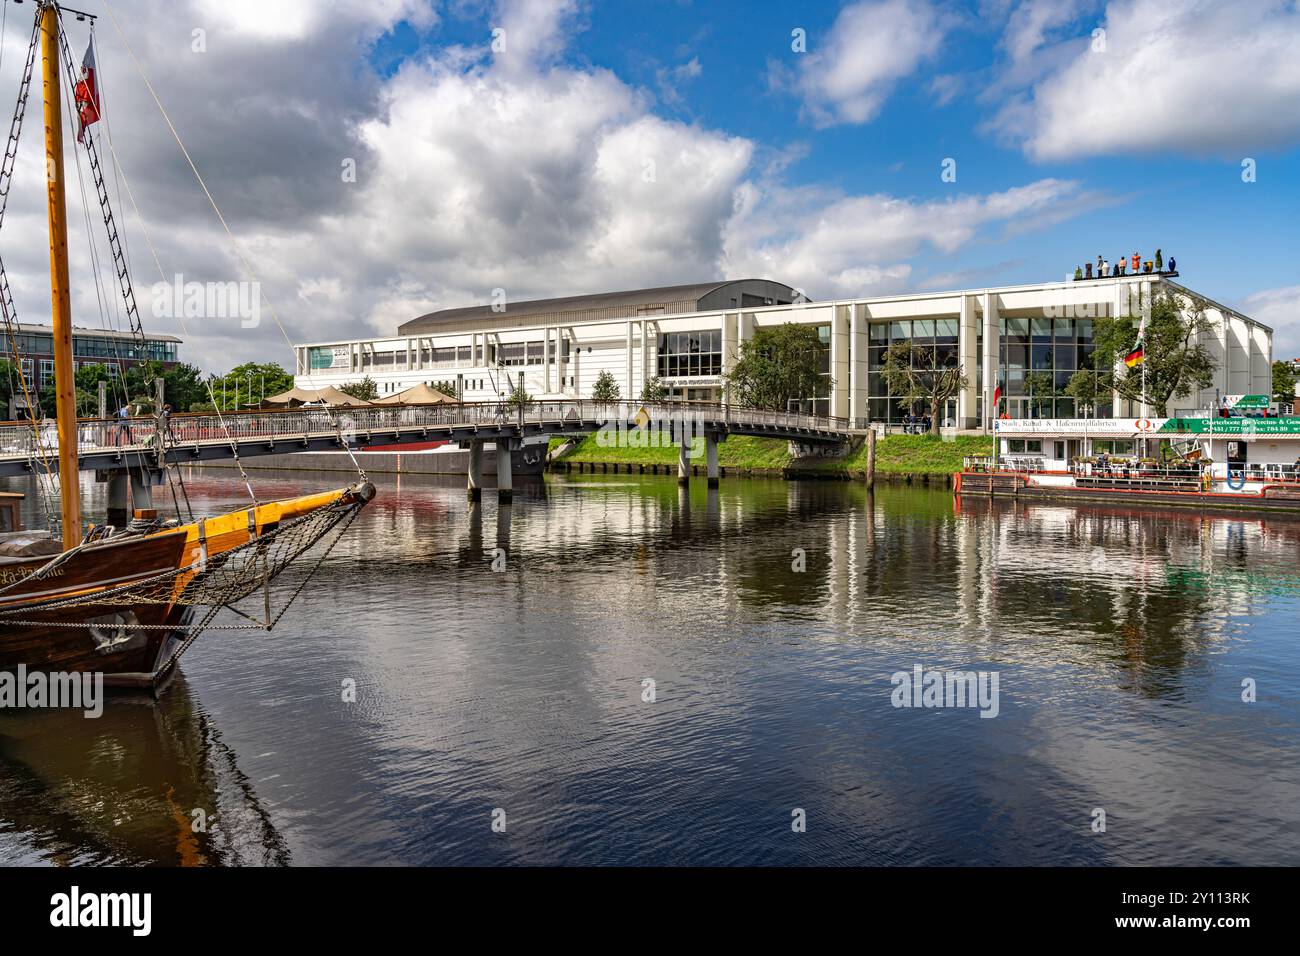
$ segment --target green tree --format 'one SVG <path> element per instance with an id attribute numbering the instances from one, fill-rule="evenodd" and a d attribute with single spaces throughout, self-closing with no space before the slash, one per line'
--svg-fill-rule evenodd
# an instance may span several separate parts
<path id="1" fill-rule="evenodd" d="M 1203 298 L 1182 292 L 1162 291 L 1149 298 L 1149 312 L 1144 335 L 1144 362 L 1132 368 L 1122 365 L 1122 359 L 1137 343 L 1139 319 L 1133 316 L 1094 319 L 1094 351 L 1093 360 L 1099 379 L 1108 371 L 1112 387 L 1122 398 L 1141 401 L 1144 381 L 1146 400 L 1156 416 L 1165 417 L 1170 402 L 1212 385 L 1216 362 L 1201 340 L 1215 330 L 1215 323 L 1206 315 L 1208 304 Z"/>
<path id="2" fill-rule="evenodd" d="M 521 405 L 526 409 L 533 403 L 533 398 L 522 385 L 516 385 L 510 394 L 505 406 L 513 411 L 517 411 Z"/>
<path id="3" fill-rule="evenodd" d="M 916 346 L 908 339 L 891 344 L 886 351 L 881 371 L 882 378 L 891 395 L 911 404 L 924 403 L 929 409 L 931 434 L 938 435 L 945 404 L 968 383 L 959 363 L 936 357 L 936 350 L 930 346 Z"/>
<path id="4" fill-rule="evenodd" d="M 1098 368 L 1095 359 L 1095 353 L 1088 353 L 1080 358 L 1080 367 L 1070 378 L 1064 390 L 1064 394 L 1074 399 L 1080 415 L 1095 414 L 1097 407 L 1110 406 L 1113 387 L 1113 371 L 1112 367 Z"/>
<path id="5" fill-rule="evenodd" d="M 1296 371 L 1291 363 L 1283 361 L 1275 361 L 1272 366 L 1272 401 L 1281 404 L 1296 405 L 1295 389 L 1297 381 Z"/>
<path id="6" fill-rule="evenodd" d="M 367 375 L 361 381 L 339 386 L 339 390 L 352 397 L 363 401 L 372 402 L 379 398 L 377 384 Z"/>
<path id="7" fill-rule="evenodd" d="M 252 401 L 260 402 L 262 398 L 276 395 L 294 388 L 294 377 L 277 363 L 263 363 L 249 362 L 235 367 L 224 375 L 215 376 L 210 380 L 215 398 L 222 410 L 231 410 L 248 405 Z M 211 401 L 205 388 L 195 402 Z"/>
<path id="8" fill-rule="evenodd" d="M 618 402 L 620 395 L 620 388 L 611 372 L 604 370 L 598 374 L 592 389 L 592 399 L 597 402 L 606 403 Z"/>
<path id="9" fill-rule="evenodd" d="M 434 381 L 430 387 L 452 398 L 459 398 L 456 382 L 450 380 Z"/>
<path id="10" fill-rule="evenodd" d="M 1057 393 L 1055 387 L 1053 373 L 1045 371 L 1035 371 L 1028 373 L 1025 377 L 1025 389 L 1029 397 L 1032 411 L 1030 417 L 1052 417 L 1053 405 L 1051 401 Z M 1048 414 L 1042 414 L 1044 407 Z"/>
<path id="11" fill-rule="evenodd" d="M 753 338 L 742 342 L 737 361 L 726 379 L 738 404 L 756 408 L 785 411 L 791 402 L 823 397 L 829 393 L 833 381 L 821 373 L 821 361 L 824 350 L 816 327 L 802 324 L 787 323 L 757 330 Z"/>
<path id="12" fill-rule="evenodd" d="M 657 374 L 644 382 L 640 397 L 640 401 L 653 402 L 664 402 L 668 396 L 668 388 Z"/>

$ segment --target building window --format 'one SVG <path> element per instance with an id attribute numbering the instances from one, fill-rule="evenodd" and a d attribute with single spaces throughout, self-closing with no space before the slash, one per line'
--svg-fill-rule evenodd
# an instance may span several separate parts
<path id="1" fill-rule="evenodd" d="M 722 374 L 722 330 L 703 330 L 699 331 L 660 333 L 658 337 L 657 367 L 659 376 L 666 378 L 717 376 Z"/>

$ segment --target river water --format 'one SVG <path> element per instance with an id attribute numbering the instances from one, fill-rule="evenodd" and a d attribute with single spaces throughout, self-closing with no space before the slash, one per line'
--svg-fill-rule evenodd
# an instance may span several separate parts
<path id="1" fill-rule="evenodd" d="M 953 499 L 945 489 L 728 479 L 712 493 L 698 480 L 683 494 L 670 478 L 566 476 L 471 509 L 460 481 L 377 476 L 379 494 L 275 632 L 213 631 L 201 638 L 160 700 L 115 696 L 97 721 L 67 712 L 0 712 L 0 860 L 7 863 L 326 864 L 1293 864 L 1300 862 L 1300 520 Z M 997 676 L 996 717 L 974 707 L 897 707 L 893 675 L 917 667 Z M 186 472 L 195 512 L 211 513 L 247 504 L 228 470 Z M 349 478 L 278 472 L 256 478 L 264 501 L 347 483 Z M 104 487 L 87 482 L 88 512 L 96 518 Z"/>

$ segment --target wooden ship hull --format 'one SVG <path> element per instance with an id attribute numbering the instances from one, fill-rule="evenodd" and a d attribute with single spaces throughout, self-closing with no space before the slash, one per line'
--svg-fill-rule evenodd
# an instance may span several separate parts
<path id="1" fill-rule="evenodd" d="M 0 671 L 91 672 L 103 674 L 107 686 L 151 687 L 166 677 L 174 662 L 175 640 L 185 635 L 197 608 L 186 602 L 187 587 L 218 568 L 233 551 L 261 541 L 278 530 L 282 523 L 334 506 L 364 506 L 374 495 L 374 487 L 367 482 L 342 490 L 263 505 L 149 535 L 115 537 L 59 557 L 41 557 L 0 564 Z M 133 587 L 170 591 L 172 600 L 150 601 L 130 600 Z"/>

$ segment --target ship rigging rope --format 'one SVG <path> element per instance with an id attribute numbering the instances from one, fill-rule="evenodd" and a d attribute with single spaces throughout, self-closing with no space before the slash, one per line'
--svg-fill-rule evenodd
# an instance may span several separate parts
<path id="1" fill-rule="evenodd" d="M 97 90 L 101 101 L 101 110 L 108 136 L 109 149 L 113 160 L 115 183 L 119 181 L 124 185 L 153 260 L 159 271 L 160 279 L 165 285 L 167 279 L 144 220 L 130 187 L 115 150 L 107 108 L 107 92 L 100 76 Z M 242 463 L 237 444 L 223 415 L 209 379 L 205 384 L 219 424 L 227 439 L 232 455 L 250 499 L 254 505 L 259 503 L 250 478 Z M 130 288 L 129 274 L 130 270 L 124 231 L 121 236 L 124 271 L 120 277 L 124 296 L 130 304 L 134 306 L 134 295 Z M 69 82 L 75 82 L 69 41 L 60 21 L 60 42 L 66 71 L 69 76 Z M 86 144 L 97 179 L 97 187 L 103 187 L 101 167 L 94 151 L 94 135 L 92 131 Z M 137 338 L 142 355 L 147 354 L 147 346 L 137 311 L 131 327 Z M 105 188 L 100 190 L 101 201 L 105 209 L 105 226 L 112 230 L 108 196 Z M 183 313 L 177 316 L 185 335 L 189 338 L 189 331 Z M 166 443 L 175 444 L 173 436 L 164 433 L 157 440 Z M 118 353 L 119 376 L 125 380 L 125 371 Z M 90 43 L 96 43 L 92 24 Z M 183 478 L 180 479 L 189 509 L 188 493 L 184 491 Z M 83 185 L 83 206 L 89 207 L 84 200 L 84 189 Z M 78 174 L 80 179 L 80 163 L 78 157 Z M 179 479 L 179 464 L 175 468 Z M 168 472 L 169 484 L 172 476 Z M 174 487 L 172 492 L 175 499 Z"/>
<path id="2" fill-rule="evenodd" d="M 265 529 L 245 543 L 207 559 L 200 553 L 191 564 L 119 586 L 70 597 L 36 600 L 0 607 L 0 625 L 68 629 L 100 628 L 147 631 L 160 630 L 189 632 L 185 642 L 177 649 L 176 657 L 204 630 L 273 630 L 341 540 L 367 501 L 354 495 Z M 62 610 L 82 607 L 105 615 L 115 608 L 134 610 L 149 606 L 170 609 L 189 607 L 205 609 L 197 623 L 145 624 L 127 621 L 105 624 L 60 620 Z M 272 614 L 269 584 L 326 536 L 332 539 L 277 612 Z M 17 584 L 58 577 L 56 572 L 86 545 L 57 556 Z M 259 591 L 264 593 L 265 618 L 260 621 L 232 606 Z M 234 610 L 252 624 L 212 626 L 211 621 L 223 609 Z M 0 594 L 13 591 L 15 584 L 0 588 Z M 21 594 L 8 597 L 9 602 L 22 602 Z"/>
<path id="3" fill-rule="evenodd" d="M 125 234 L 118 231 L 94 142 L 94 131 L 86 128 L 86 148 L 106 230 L 110 259 L 115 263 L 115 272 L 139 357 L 143 361 L 148 359 L 149 351 L 131 287 L 129 258 L 127 254 Z M 120 315 L 118 299 L 105 290 L 101 272 L 103 263 L 95 238 L 80 153 L 74 148 L 73 152 L 100 317 L 102 327 L 109 332 L 120 331 Z M 117 337 L 111 337 L 118 375 L 111 380 L 116 409 L 130 404 L 126 367 L 121 354 L 121 342 Z M 64 67 L 63 81 L 65 100 L 75 102 L 76 76 L 67 35 L 60 21 L 59 40 Z M 176 482 L 180 480 L 188 510 L 189 502 L 179 472 L 179 464 L 170 469 L 164 468 L 178 520 L 184 520 L 176 493 Z M 75 110 L 68 112 L 69 130 L 79 140 Z M 135 450 L 136 465 L 141 470 L 147 469 L 143 448 Z M 101 103 L 101 114 L 107 123 L 103 84 L 98 91 Z M 166 445 L 168 436 L 164 430 L 154 440 Z M 113 302 L 114 319 L 108 315 L 106 303 Z M 161 422 L 161 408 L 156 408 L 155 413 Z M 90 43 L 95 44 L 93 22 Z M 115 253 L 114 239 L 119 247 Z M 193 520 L 192 508 L 188 517 Z"/>
<path id="4" fill-rule="evenodd" d="M 103 0 L 106 11 L 121 41 L 201 188 L 204 192 L 232 246 L 233 251 L 260 294 L 291 352 L 295 350 L 293 343 L 279 317 L 274 305 L 266 294 L 261 292 L 261 283 L 230 228 L 216 201 L 197 167 L 137 56 L 126 37 L 109 1 Z M 335 422 L 343 447 L 362 479 L 366 478 L 365 472 L 352 450 L 348 441 L 343 438 L 341 423 Z M 315 391 L 315 385 L 308 366 L 304 375 Z M 334 419 L 333 409 L 326 405 L 330 418 Z"/>

